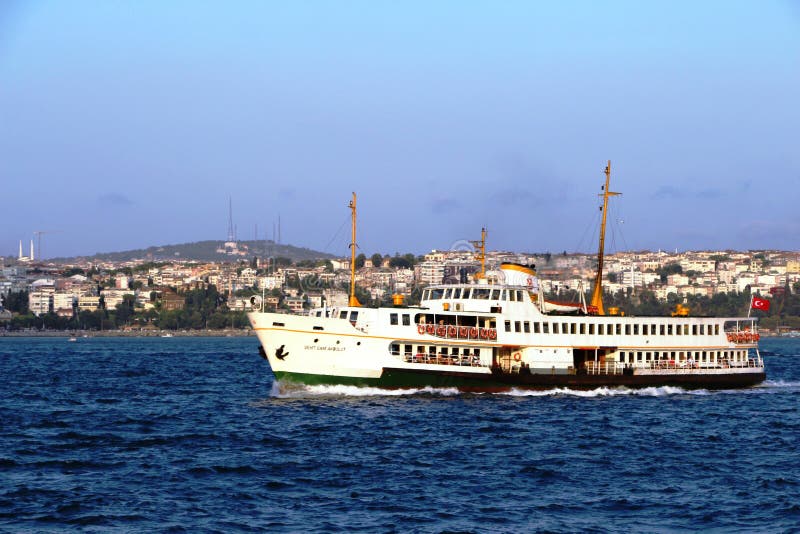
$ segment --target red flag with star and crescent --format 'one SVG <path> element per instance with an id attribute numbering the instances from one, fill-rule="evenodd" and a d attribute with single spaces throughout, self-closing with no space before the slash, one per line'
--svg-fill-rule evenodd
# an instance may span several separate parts
<path id="1" fill-rule="evenodd" d="M 754 296 L 752 300 L 752 308 L 758 310 L 768 311 L 770 307 L 770 300 L 764 299 Z"/>

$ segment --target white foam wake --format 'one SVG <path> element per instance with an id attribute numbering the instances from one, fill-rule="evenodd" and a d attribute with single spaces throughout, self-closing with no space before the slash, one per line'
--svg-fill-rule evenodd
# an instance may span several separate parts
<path id="1" fill-rule="evenodd" d="M 276 381 L 272 386 L 270 396 L 277 398 L 331 397 L 329 396 L 350 397 L 389 396 L 404 396 L 422 394 L 445 396 L 459 395 L 460 391 L 456 388 L 435 388 L 431 387 L 400 389 L 386 389 L 371 387 L 363 387 L 344 385 L 312 385 L 282 384 Z"/>
<path id="2" fill-rule="evenodd" d="M 793 388 L 800 388 L 800 382 L 793 381 L 775 380 L 767 380 L 758 386 L 758 388 Z"/>
<path id="3" fill-rule="evenodd" d="M 614 388 L 602 387 L 591 390 L 577 390 L 566 388 L 556 388 L 544 391 L 515 389 L 498 394 L 523 397 L 534 396 L 571 396 L 588 398 L 601 397 L 626 396 L 632 395 L 657 397 L 673 395 L 709 395 L 708 391 L 703 389 L 695 390 L 685 390 L 679 387 L 665 386 L 660 387 L 650 387 L 638 389 L 633 389 L 622 387 Z"/>
<path id="4" fill-rule="evenodd" d="M 295 398 L 332 397 L 390 397 L 420 395 L 430 395 L 447 397 L 463 394 L 456 388 L 440 388 L 428 387 L 422 388 L 388 389 L 342 385 L 317 385 L 311 386 L 292 383 L 282 383 L 275 381 L 272 385 L 270 397 L 287 399 Z M 500 395 L 524 397 L 570 396 L 587 398 L 625 396 L 635 396 L 658 397 L 674 395 L 708 395 L 709 391 L 703 389 L 695 390 L 686 390 L 679 387 L 663 386 L 634 389 L 623 387 L 612 388 L 602 387 L 591 390 L 578 390 L 566 388 L 557 388 L 546 390 L 530 390 L 513 388 L 509 391 L 494 393 Z"/>

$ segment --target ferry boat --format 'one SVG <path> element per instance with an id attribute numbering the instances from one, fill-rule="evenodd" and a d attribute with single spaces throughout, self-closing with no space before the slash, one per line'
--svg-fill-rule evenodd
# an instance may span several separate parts
<path id="1" fill-rule="evenodd" d="M 425 288 L 419 306 L 404 306 L 400 297 L 393 307 L 365 308 L 355 299 L 355 268 L 356 194 L 352 196 L 351 291 L 348 307 L 313 309 L 307 316 L 255 311 L 248 315 L 261 349 L 279 383 L 340 384 L 389 388 L 453 387 L 463 391 L 499 391 L 525 389 L 624 387 L 635 388 L 665 386 L 712 389 L 742 388 L 755 385 L 765 380 L 765 369 L 758 347 L 757 319 L 753 317 L 714 318 L 689 316 L 683 307 L 670 317 L 640 317 L 606 314 L 602 301 L 603 249 L 608 198 L 619 193 L 609 192 L 610 162 L 606 168 L 597 274 L 591 304 L 551 303 L 540 292 L 534 266 L 505 263 L 494 276 L 487 276 L 485 265 L 485 230 L 478 246 L 481 272 L 472 283 L 435 285 Z M 257 295 L 252 303 L 262 305 Z"/>

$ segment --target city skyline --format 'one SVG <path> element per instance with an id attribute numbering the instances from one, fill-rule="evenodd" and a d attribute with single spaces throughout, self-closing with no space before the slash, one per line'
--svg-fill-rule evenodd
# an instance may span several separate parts
<path id="1" fill-rule="evenodd" d="M 342 256 L 347 253 L 350 191 L 359 194 L 359 245 L 365 254 L 421 253 L 477 238 L 486 225 L 492 250 L 593 252 L 598 200 L 606 160 L 612 160 L 612 190 L 622 192 L 608 213 L 615 229 L 608 250 L 798 250 L 800 147 L 800 70 L 800 8 L 788 1 L 760 3 L 573 3 L 566 5 L 463 3 L 238 3 L 226 9 L 191 2 L 91 4 L 9 2 L 0 7 L 0 165 L 5 204 L 0 256 L 12 256 L 39 231 L 58 232 L 41 237 L 43 257 L 74 256 L 225 238 L 230 197 L 239 239 L 272 237 L 272 226 L 281 217 L 282 242 Z"/>

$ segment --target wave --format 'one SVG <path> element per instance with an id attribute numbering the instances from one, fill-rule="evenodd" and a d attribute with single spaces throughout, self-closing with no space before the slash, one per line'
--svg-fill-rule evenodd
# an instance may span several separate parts
<path id="1" fill-rule="evenodd" d="M 800 387 L 800 382 L 795 381 L 775 380 L 767 380 L 757 387 L 762 388 L 796 388 Z"/>
<path id="2" fill-rule="evenodd" d="M 456 388 L 436 388 L 432 387 L 399 389 L 386 389 L 371 387 L 364 387 L 344 385 L 312 385 L 282 384 L 276 381 L 272 385 L 270 397 L 279 398 L 303 398 L 321 396 L 328 397 L 332 396 L 349 397 L 400 396 L 417 395 L 454 396 L 462 393 Z"/>
<path id="3" fill-rule="evenodd" d="M 660 387 L 650 387 L 638 389 L 632 389 L 624 387 L 613 388 L 601 387 L 591 390 L 576 390 L 568 388 L 556 388 L 548 390 L 523 390 L 515 388 L 509 391 L 497 394 L 522 397 L 561 396 L 571 396 L 588 398 L 601 397 L 626 396 L 634 395 L 641 396 L 657 397 L 673 395 L 709 395 L 708 391 L 703 389 L 693 390 L 686 390 L 680 387 L 666 386 Z"/>
<path id="4" fill-rule="evenodd" d="M 588 398 L 601 397 L 632 396 L 658 397 L 676 395 L 710 395 L 709 391 L 704 389 L 688 390 L 678 387 L 668 386 L 634 389 L 623 387 L 610 388 L 606 387 L 601 387 L 591 390 L 582 390 L 566 388 L 555 388 L 547 390 L 532 390 L 513 388 L 507 391 L 492 393 L 485 393 L 463 392 L 456 388 L 439 388 L 433 387 L 398 389 L 385 389 L 373 387 L 363 387 L 344 385 L 303 385 L 292 383 L 282 383 L 275 381 L 272 385 L 270 397 L 274 398 L 285 399 L 317 397 L 394 397 L 420 395 L 424 395 L 448 397 L 460 395 L 500 395 L 518 397 L 570 396 Z"/>

